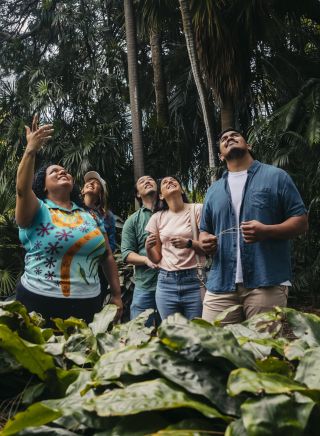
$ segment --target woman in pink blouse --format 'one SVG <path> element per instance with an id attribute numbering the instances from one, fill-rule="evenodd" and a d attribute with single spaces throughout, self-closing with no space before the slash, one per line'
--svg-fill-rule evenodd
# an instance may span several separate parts
<path id="1" fill-rule="evenodd" d="M 150 260 L 159 265 L 160 269 L 156 292 L 156 301 L 158 310 L 163 320 L 170 315 L 179 312 L 187 318 L 201 317 L 202 309 L 202 304 L 200 292 L 200 282 L 197 275 L 197 268 L 196 253 L 205 256 L 198 241 L 193 238 L 191 219 L 191 214 L 195 214 L 196 222 L 199 229 L 202 206 L 201 204 L 190 205 L 178 179 L 170 176 L 159 180 L 159 205 L 156 212 L 151 218 L 146 228 L 149 234 L 146 240 L 146 251 Z"/>

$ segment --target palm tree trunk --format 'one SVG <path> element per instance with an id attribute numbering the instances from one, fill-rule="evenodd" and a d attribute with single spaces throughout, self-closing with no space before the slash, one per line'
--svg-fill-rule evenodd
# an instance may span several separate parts
<path id="1" fill-rule="evenodd" d="M 231 99 L 227 98 L 222 101 L 221 108 L 221 131 L 234 126 L 235 119 L 234 118 L 234 106 Z"/>
<path id="2" fill-rule="evenodd" d="M 192 24 L 190 9 L 188 0 L 179 0 L 184 32 L 190 61 L 193 74 L 200 100 L 206 132 L 208 142 L 209 170 L 214 170 L 216 166 L 214 156 L 214 137 L 212 120 L 212 116 L 210 116 L 210 110 L 205 87 L 200 70 L 200 65 L 197 53 L 194 34 Z M 211 177 L 213 180 L 213 175 Z"/>
<path id="3" fill-rule="evenodd" d="M 160 33 L 152 28 L 150 35 L 150 41 L 152 61 L 153 66 L 155 95 L 156 101 L 157 121 L 160 126 L 167 126 L 169 123 L 169 115 L 167 94 L 166 87 L 162 57 L 162 51 Z"/>
<path id="4" fill-rule="evenodd" d="M 124 0 L 125 25 L 126 32 L 128 67 L 130 102 L 132 121 L 132 134 L 133 152 L 134 174 L 135 181 L 144 174 L 144 162 L 143 151 L 142 130 L 142 126 L 140 102 L 138 72 L 136 26 L 133 5 L 133 0 Z"/>

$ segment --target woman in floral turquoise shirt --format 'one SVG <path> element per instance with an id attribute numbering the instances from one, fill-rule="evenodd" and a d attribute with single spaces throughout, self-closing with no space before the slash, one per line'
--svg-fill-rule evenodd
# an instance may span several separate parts
<path id="1" fill-rule="evenodd" d="M 29 311 L 40 312 L 47 321 L 51 318 L 59 317 L 64 319 L 73 316 L 91 321 L 95 312 L 101 311 L 100 284 L 98 274 L 98 265 L 102 264 L 107 275 L 113 296 L 113 302 L 119 306 L 118 316 L 121 316 L 122 306 L 117 268 L 107 240 L 104 236 L 105 231 L 103 223 L 98 222 L 83 208 L 71 175 L 60 165 L 50 165 L 43 168 L 38 172 L 33 185 L 34 166 L 36 153 L 51 137 L 53 130 L 50 124 L 39 127 L 37 117 L 34 117 L 31 129 L 27 127 L 27 146 L 17 173 L 17 189 L 16 220 L 19 227 L 19 237 L 26 251 L 25 262 L 25 270 L 17 287 L 17 299 L 23 303 Z"/>

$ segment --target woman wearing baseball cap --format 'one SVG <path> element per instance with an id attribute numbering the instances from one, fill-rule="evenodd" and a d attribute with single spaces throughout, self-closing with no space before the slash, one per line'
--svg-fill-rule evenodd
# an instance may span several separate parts
<path id="1" fill-rule="evenodd" d="M 111 250 L 114 252 L 116 247 L 116 236 L 115 219 L 113 213 L 109 210 L 106 209 L 108 194 L 107 186 L 105 181 L 97 171 L 90 171 L 85 174 L 84 179 L 85 183 L 81 191 L 85 205 L 97 221 L 102 221 L 105 228 Z M 105 279 L 105 275 L 100 270 L 99 274 L 101 285 L 101 293 L 102 301 L 104 302 L 107 292 L 106 292 L 108 285 Z M 109 278 L 109 283 L 111 284 Z"/>

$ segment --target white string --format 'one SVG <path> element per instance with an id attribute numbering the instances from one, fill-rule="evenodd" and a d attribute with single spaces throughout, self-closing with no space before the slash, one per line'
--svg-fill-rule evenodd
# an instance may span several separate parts
<path id="1" fill-rule="evenodd" d="M 225 234 L 230 234 L 238 232 L 240 229 L 241 231 L 241 227 L 235 226 L 236 227 L 231 227 L 222 231 L 216 235 L 217 237 L 221 236 Z"/>

